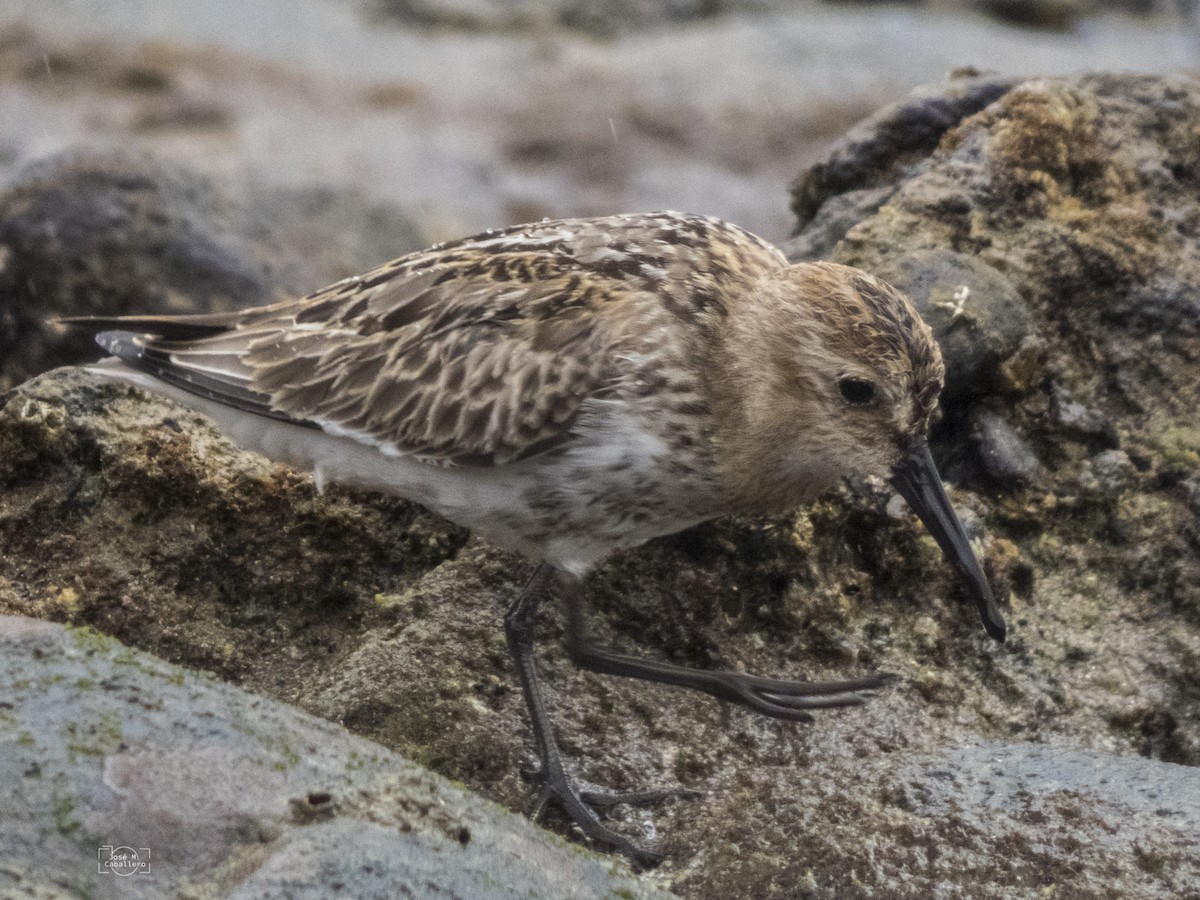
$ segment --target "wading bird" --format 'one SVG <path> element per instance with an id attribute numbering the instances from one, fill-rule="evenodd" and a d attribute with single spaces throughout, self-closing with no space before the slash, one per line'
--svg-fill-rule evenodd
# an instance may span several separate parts
<path id="1" fill-rule="evenodd" d="M 554 594 L 566 603 L 569 655 L 585 669 L 691 688 L 779 719 L 808 720 L 813 709 L 854 705 L 888 676 L 813 684 L 725 671 L 701 671 L 616 653 L 596 645 L 584 628 L 581 580 L 609 554 L 718 516 L 776 510 L 803 503 L 851 472 L 887 476 L 927 526 L 975 599 L 989 635 L 1003 641 L 1006 628 L 966 535 L 946 496 L 926 440 L 945 374 L 938 346 L 908 299 L 863 271 L 831 263 L 789 264 L 778 248 L 741 229 L 713 218 L 671 212 L 535 223 L 484 234 L 419 251 L 300 299 L 226 314 L 72 319 L 67 324 L 91 328 L 111 357 L 94 368 L 200 409 L 239 444 L 329 480 L 407 497 L 538 563 L 536 572 L 505 614 L 505 628 L 530 715 L 541 765 L 539 807 L 556 801 L 589 837 L 648 864 L 655 856 L 604 825 L 595 810 L 615 798 L 581 791 L 562 764 L 535 668 L 533 622 L 540 602 Z M 625 802 L 661 798 L 664 792 L 616 796 Z"/>

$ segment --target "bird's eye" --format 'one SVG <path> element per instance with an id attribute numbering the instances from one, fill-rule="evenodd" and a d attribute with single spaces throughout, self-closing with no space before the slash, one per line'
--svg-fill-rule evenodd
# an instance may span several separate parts
<path id="1" fill-rule="evenodd" d="M 876 387 L 871 381 L 850 377 L 846 377 L 838 380 L 838 387 L 841 394 L 847 403 L 856 406 L 864 406 L 874 401 L 876 394 Z"/>

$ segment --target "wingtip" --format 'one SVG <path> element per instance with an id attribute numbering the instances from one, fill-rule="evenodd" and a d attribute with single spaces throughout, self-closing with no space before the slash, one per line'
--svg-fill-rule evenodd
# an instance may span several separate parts
<path id="1" fill-rule="evenodd" d="M 85 329 L 95 332 L 112 331 L 151 334 L 165 338 L 185 340 L 207 337 L 227 330 L 235 324 L 239 313 L 216 313 L 215 314 L 175 315 L 89 316 L 64 316 L 47 319 L 47 324 L 61 328 Z"/>
<path id="2" fill-rule="evenodd" d="M 97 333 L 94 337 L 95 342 L 108 353 L 123 358 L 129 354 L 134 345 L 132 339 L 135 333 L 127 331 L 110 330 Z"/>
<path id="3" fill-rule="evenodd" d="M 55 316 L 45 320 L 47 325 L 62 328 L 85 329 L 95 331 L 102 328 L 111 328 L 114 324 L 114 317 L 84 316 Z"/>

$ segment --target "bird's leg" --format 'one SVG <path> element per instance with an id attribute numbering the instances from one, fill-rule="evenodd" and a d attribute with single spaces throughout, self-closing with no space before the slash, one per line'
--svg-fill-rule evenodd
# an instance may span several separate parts
<path id="1" fill-rule="evenodd" d="M 567 596 L 567 647 L 572 660 L 582 668 L 601 673 L 636 678 L 698 690 L 776 718 L 798 721 L 812 721 L 808 710 L 861 705 L 872 689 L 879 688 L 894 680 L 894 676 L 884 673 L 846 681 L 806 682 L 771 679 L 738 672 L 698 670 L 618 653 L 598 646 L 587 633 L 581 591 L 568 591 Z"/>
<path id="2" fill-rule="evenodd" d="M 556 801 L 587 836 L 624 854 L 641 866 L 651 866 L 662 860 L 659 855 L 639 847 L 602 824 L 593 808 L 608 808 L 622 803 L 639 804 L 654 802 L 690 792 L 670 791 L 607 794 L 582 792 L 565 772 L 537 675 L 533 649 L 535 615 L 541 600 L 555 590 L 556 572 L 549 566 L 542 563 L 505 614 L 505 630 L 510 653 L 516 664 L 532 725 L 541 767 L 539 774 L 542 783 L 533 816 L 536 820 L 550 801 Z"/>

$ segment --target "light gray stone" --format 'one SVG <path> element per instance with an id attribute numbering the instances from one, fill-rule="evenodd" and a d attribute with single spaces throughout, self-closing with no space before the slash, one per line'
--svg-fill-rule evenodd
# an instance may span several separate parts
<path id="1" fill-rule="evenodd" d="M 119 898 L 191 897 L 272 898 L 598 898 L 663 896 L 624 871 L 624 865 L 569 845 L 383 748 L 324 720 L 158 660 L 91 631 L 17 617 L 0 617 L 0 871 L 0 897 Z M 148 867 L 122 876 L 103 869 L 112 851 L 130 847 Z"/>

